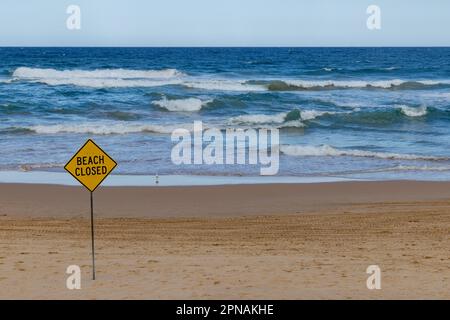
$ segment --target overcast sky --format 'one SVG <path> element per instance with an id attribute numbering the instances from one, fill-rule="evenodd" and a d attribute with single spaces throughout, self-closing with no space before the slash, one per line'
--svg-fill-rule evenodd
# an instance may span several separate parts
<path id="1" fill-rule="evenodd" d="M 0 46 L 7 46 L 450 46 L 450 0 L 240 0 L 56 0 L 0 0 Z M 81 7 L 81 30 L 68 30 L 66 26 L 67 15 L 66 10 L 71 3 Z M 381 8 L 381 30 L 368 30 L 366 9 L 373 3 Z"/>

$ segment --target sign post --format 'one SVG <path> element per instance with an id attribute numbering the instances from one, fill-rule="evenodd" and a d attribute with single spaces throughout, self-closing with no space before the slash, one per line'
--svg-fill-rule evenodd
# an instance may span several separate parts
<path id="1" fill-rule="evenodd" d="M 92 275 L 94 281 L 95 279 L 95 247 L 94 228 L 93 209 L 93 192 L 90 192 L 90 197 L 91 217 L 91 241 L 92 261 Z"/>
<path id="2" fill-rule="evenodd" d="M 94 219 L 93 194 L 96 189 L 114 169 L 117 165 L 117 163 L 93 141 L 90 138 L 76 153 L 69 161 L 64 168 L 79 182 L 90 191 L 91 225 L 91 239 L 92 261 L 92 279 L 95 280 L 95 253 L 94 230 Z"/>

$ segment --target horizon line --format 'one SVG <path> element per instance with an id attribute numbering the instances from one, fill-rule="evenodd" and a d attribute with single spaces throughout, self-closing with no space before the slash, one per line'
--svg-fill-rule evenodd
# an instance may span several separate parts
<path id="1" fill-rule="evenodd" d="M 31 45 L 0 45 L 0 48 L 450 48 L 450 45 L 413 45 L 391 46 L 387 45 L 373 46 L 356 46 L 334 45 L 326 45 L 322 46 L 318 45 L 310 46 L 297 46 L 285 45 L 275 46 L 267 45 L 245 46 L 236 46 L 232 45 L 228 46 L 217 45 L 209 46 L 211 45 L 177 46 L 178 45 L 170 46 L 162 46 L 158 45 L 154 46 L 145 46 L 133 45 L 127 46 L 115 45 L 111 46 L 107 45 L 86 45 L 76 46 L 68 45 L 70 46 L 48 45 L 37 46 Z"/>

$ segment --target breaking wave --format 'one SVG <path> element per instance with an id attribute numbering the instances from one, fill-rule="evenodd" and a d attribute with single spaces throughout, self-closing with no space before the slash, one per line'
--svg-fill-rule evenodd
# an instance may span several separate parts
<path id="1" fill-rule="evenodd" d="M 18 67 L 14 72 L 12 76 L 14 80 L 23 80 L 42 83 L 50 85 L 70 85 L 99 88 L 118 87 L 146 87 L 159 86 L 173 84 L 178 84 L 182 81 L 178 80 L 185 75 L 175 69 L 153 70 L 106 69 L 88 70 L 62 70 L 34 68 L 22 67 Z"/>
<path id="2" fill-rule="evenodd" d="M 57 79 L 80 78 L 86 78 L 97 79 L 102 78 L 125 79 L 148 78 L 153 79 L 170 78 L 183 76 L 184 74 L 175 69 L 153 70 L 141 70 L 119 69 L 107 69 L 85 70 L 62 70 L 20 67 L 13 72 L 13 77 L 18 78 L 50 78 Z"/>
<path id="3" fill-rule="evenodd" d="M 428 112 L 427 108 L 426 106 L 416 107 L 411 107 L 406 105 L 402 105 L 400 106 L 399 106 L 402 113 L 407 116 L 412 117 L 420 117 L 425 116 Z"/>
<path id="4" fill-rule="evenodd" d="M 152 102 L 153 104 L 165 109 L 169 111 L 182 112 L 190 112 L 199 111 L 206 105 L 213 101 L 211 100 L 203 101 L 199 99 L 195 98 L 177 99 L 172 99 L 170 100 L 165 97 L 163 99 L 156 101 Z"/>
<path id="5" fill-rule="evenodd" d="M 406 80 L 396 79 L 367 81 L 359 80 L 258 80 L 220 79 L 205 79 L 189 77 L 184 73 L 175 69 L 151 70 L 111 69 L 82 70 L 78 69 L 70 70 L 62 70 L 39 68 L 19 67 L 13 72 L 12 79 L 0 81 L 7 82 L 21 80 L 42 83 L 49 85 L 71 85 L 98 88 L 121 87 L 151 87 L 169 85 L 181 85 L 188 88 L 219 91 L 240 91 L 247 92 L 270 91 L 328 90 L 333 89 L 371 88 L 405 90 L 416 90 L 430 88 L 450 87 L 450 80 Z"/>
<path id="6" fill-rule="evenodd" d="M 362 80 L 328 80 L 318 81 L 310 80 L 312 81 L 304 80 L 277 80 L 266 83 L 266 87 L 271 91 L 294 91 L 344 89 L 369 89 L 374 88 L 383 89 L 414 90 L 439 87 L 443 86 L 448 87 L 450 86 L 450 80 L 406 80 L 394 79 L 392 80 L 364 81 Z M 262 84 L 258 81 L 253 81 L 249 83 L 257 83 Z"/>
<path id="7" fill-rule="evenodd" d="M 426 165 L 420 166 L 416 166 L 400 165 L 395 167 L 387 169 L 384 169 L 384 171 L 438 171 L 436 172 L 450 171 L 450 166 L 445 165 L 441 166 L 430 166 Z"/>
<path id="8" fill-rule="evenodd" d="M 252 83 L 248 81 L 236 80 L 216 80 L 210 79 L 212 80 L 207 80 L 191 81 L 183 83 L 183 87 L 184 86 L 188 88 L 208 90 L 215 91 L 233 91 L 252 92 L 256 92 L 267 91 L 267 87 L 263 85 L 256 84 L 252 84 Z"/>
<path id="9" fill-rule="evenodd" d="M 336 112 L 327 111 L 307 110 L 302 110 L 296 109 L 289 112 L 278 113 L 273 115 L 261 114 L 257 114 L 243 115 L 234 117 L 229 120 L 229 124 L 242 124 L 246 125 L 259 124 L 292 124 L 293 121 L 299 121 L 297 122 L 312 120 L 324 115 L 329 114 L 335 114 Z"/>
<path id="10" fill-rule="evenodd" d="M 40 125 L 23 128 L 31 132 L 42 134 L 55 134 L 64 133 L 87 134 L 105 135 L 118 134 L 145 133 L 155 133 L 170 134 L 174 130 L 178 128 L 191 128 L 193 125 L 167 125 L 145 124 L 104 124 L 84 123 L 86 124 L 70 125 Z"/>
<path id="11" fill-rule="evenodd" d="M 335 157 L 342 156 L 363 157 L 385 159 L 402 160 L 420 160 L 437 161 L 448 160 L 448 158 L 421 155 L 409 154 L 404 154 L 380 152 L 376 152 L 364 150 L 350 149 L 338 149 L 328 145 L 315 146 L 303 145 L 283 145 L 280 149 L 282 153 L 291 156 L 333 156 Z"/>
<path id="12" fill-rule="evenodd" d="M 27 172 L 32 171 L 38 169 L 45 169 L 60 168 L 64 167 L 64 164 L 60 163 L 43 163 L 41 164 L 22 164 L 18 166 L 19 170 L 23 172 Z"/>

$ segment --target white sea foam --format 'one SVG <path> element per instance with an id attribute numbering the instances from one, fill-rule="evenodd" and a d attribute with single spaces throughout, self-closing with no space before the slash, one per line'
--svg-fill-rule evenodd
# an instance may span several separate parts
<path id="1" fill-rule="evenodd" d="M 408 83 L 415 83 L 423 85 L 429 85 L 450 84 L 450 80 L 411 80 L 392 79 L 388 80 L 377 80 L 373 81 L 355 80 L 323 80 L 319 81 L 311 80 L 284 80 L 282 81 L 288 85 L 306 89 L 311 88 L 325 88 L 329 87 L 342 88 L 365 88 L 370 87 L 387 89 L 399 86 Z"/>
<path id="2" fill-rule="evenodd" d="M 109 69 L 85 70 L 76 69 L 72 70 L 62 70 L 39 68 L 19 67 L 14 72 L 12 76 L 12 80 L 24 80 L 34 82 L 44 83 L 50 85 L 72 85 L 97 88 L 120 87 L 150 87 L 168 85 L 183 85 L 189 88 L 193 88 L 206 90 L 251 92 L 256 91 L 267 91 L 271 85 L 256 84 L 246 80 L 216 79 L 193 78 L 175 69 L 151 70 Z M 305 89 L 316 88 L 363 88 L 367 87 L 384 88 L 392 88 L 409 82 L 418 84 L 427 85 L 450 84 L 450 80 L 410 80 L 393 79 L 389 80 L 368 81 L 360 80 L 325 80 L 321 81 L 307 80 L 278 80 L 286 85 Z M 283 87 L 277 89 L 283 91 Z"/>
<path id="3" fill-rule="evenodd" d="M 184 82 L 183 85 L 189 88 L 201 89 L 205 90 L 224 91 L 239 91 L 246 92 L 261 91 L 265 91 L 268 89 L 262 85 L 255 85 L 246 83 L 246 81 L 238 80 L 223 80 L 225 79 L 219 80 L 209 79 L 205 80 L 192 81 Z"/>
<path id="4" fill-rule="evenodd" d="M 35 82 L 44 83 L 50 85 L 72 85 L 97 88 L 120 87 L 148 87 L 179 84 L 182 82 L 181 78 L 185 75 L 176 69 L 154 70 L 138 70 L 116 69 L 80 70 L 62 70 L 20 67 L 13 72 L 13 80 L 25 80 Z"/>
<path id="5" fill-rule="evenodd" d="M 23 172 L 28 172 L 37 169 L 43 169 L 60 168 L 64 167 L 64 164 L 60 163 L 44 163 L 40 164 L 23 164 L 19 165 L 19 170 Z"/>
<path id="6" fill-rule="evenodd" d="M 268 89 L 261 85 L 256 85 L 246 84 L 246 81 L 242 80 L 208 79 L 200 79 L 190 78 L 185 74 L 175 69 L 153 70 L 106 69 L 88 70 L 62 70 L 20 67 L 13 72 L 13 80 L 27 80 L 25 81 L 44 83 L 50 85 L 71 85 L 98 88 L 123 87 L 151 87 L 169 85 L 183 85 L 189 88 L 194 88 L 206 90 L 231 91 L 264 91 Z"/>
<path id="7" fill-rule="evenodd" d="M 384 170 L 386 171 L 436 171 L 441 172 L 446 171 L 450 171 L 450 166 L 430 166 L 426 165 L 422 166 L 414 166 L 400 165 L 395 167 Z"/>
<path id="8" fill-rule="evenodd" d="M 324 115 L 329 114 L 336 114 L 337 112 L 326 111 L 308 110 L 300 110 L 300 119 L 296 120 L 287 120 L 289 112 L 278 113 L 270 115 L 264 114 L 254 114 L 237 116 L 232 118 L 227 122 L 230 124 L 283 124 L 281 123 L 287 124 L 287 126 L 293 125 L 295 123 L 301 123 L 302 120 L 305 121 L 313 120 Z"/>
<path id="9" fill-rule="evenodd" d="M 333 157 L 341 156 L 364 157 L 385 159 L 406 160 L 432 160 L 436 161 L 441 160 L 447 160 L 447 158 L 438 157 L 421 155 L 409 154 L 404 154 L 381 152 L 376 152 L 364 150 L 350 149 L 338 149 L 328 145 L 315 146 L 305 145 L 282 145 L 280 149 L 282 153 L 292 156 L 335 156 Z"/>
<path id="10" fill-rule="evenodd" d="M 301 116 L 301 119 L 305 121 L 312 120 L 313 120 L 324 115 L 331 114 L 335 114 L 338 112 L 325 111 L 309 110 L 305 110 L 300 112 Z"/>
<path id="11" fill-rule="evenodd" d="M 33 82 L 45 83 L 45 84 L 53 86 L 62 85 L 73 85 L 82 87 L 101 88 L 115 88 L 150 87 L 156 87 L 168 85 L 178 85 L 182 83 L 180 80 L 167 80 L 161 81 L 140 79 L 136 80 L 116 79 L 92 79 L 77 78 L 73 79 L 44 79 L 30 80 Z"/>
<path id="12" fill-rule="evenodd" d="M 153 70 L 141 70 L 119 69 L 107 69 L 85 70 L 65 70 L 45 69 L 37 68 L 19 67 L 13 72 L 13 77 L 20 78 L 46 78 L 57 79 L 80 78 L 105 79 L 109 78 L 118 79 L 134 79 L 138 78 L 145 79 L 158 79 L 179 77 L 184 75 L 184 74 L 175 69 Z"/>
<path id="13" fill-rule="evenodd" d="M 402 113 L 407 116 L 412 117 L 421 117 L 426 115 L 428 111 L 426 106 L 416 107 L 412 107 L 405 105 L 400 105 L 399 107 Z"/>
<path id="14" fill-rule="evenodd" d="M 228 120 L 228 125 L 240 125 L 253 127 L 256 126 L 272 126 L 277 128 L 290 127 L 303 127 L 304 125 L 300 119 L 294 120 L 286 121 L 286 117 L 288 113 L 279 113 L 271 115 L 260 114 L 248 115 L 243 115 L 232 118 Z"/>
<path id="15" fill-rule="evenodd" d="M 285 113 L 279 113 L 271 115 L 262 114 L 258 114 L 244 115 L 234 117 L 229 120 L 229 124 L 268 124 L 273 123 L 277 124 L 285 122 L 286 117 L 288 113 L 287 112 Z"/>
<path id="16" fill-rule="evenodd" d="M 371 82 L 359 80 L 330 80 L 318 81 L 296 80 L 291 80 L 285 81 L 287 84 L 305 88 L 324 87 L 331 87 L 354 88 L 364 88 L 369 86 L 383 88 L 389 88 L 393 86 L 397 86 L 406 82 L 402 80 L 396 79 L 395 80 L 377 81 L 371 81 Z"/>
<path id="17" fill-rule="evenodd" d="M 114 134 L 146 133 L 158 133 L 169 134 L 177 128 L 191 128 L 193 125 L 167 125 L 145 124 L 117 124 L 119 123 L 111 124 L 106 124 L 85 123 L 81 124 L 48 125 L 40 125 L 28 127 L 26 128 L 29 130 L 39 134 L 55 134 L 64 133 L 87 134 L 107 135 Z"/>
<path id="18" fill-rule="evenodd" d="M 192 112 L 201 110 L 203 106 L 207 105 L 209 103 L 213 101 L 211 100 L 203 101 L 199 99 L 195 98 L 177 99 L 172 99 L 170 100 L 165 97 L 163 99 L 153 102 L 153 104 L 170 111 L 181 112 Z"/>

